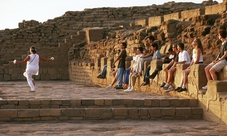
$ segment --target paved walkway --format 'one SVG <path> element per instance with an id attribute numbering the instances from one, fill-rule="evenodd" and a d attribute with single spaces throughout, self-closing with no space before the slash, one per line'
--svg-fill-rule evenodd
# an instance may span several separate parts
<path id="1" fill-rule="evenodd" d="M 102 88 L 96 85 L 88 84 L 77 83 L 68 81 L 36 81 L 36 91 L 35 93 L 31 92 L 29 92 L 30 89 L 26 81 L 14 82 L 10 81 L 12 82 L 0 82 L 0 98 L 5 99 L 70 99 L 91 98 L 172 98 L 171 96 L 167 96 L 147 93 L 129 92 L 125 92 L 122 90 L 108 89 Z"/>
<path id="2" fill-rule="evenodd" d="M 31 136 L 29 135 L 40 136 L 54 135 L 72 136 L 76 135 L 77 136 L 147 136 L 160 135 L 164 136 L 168 135 L 173 136 L 205 136 L 209 135 L 216 136 L 227 136 L 227 125 L 219 124 L 202 120 L 189 120 L 185 121 L 181 120 L 117 120 L 108 120 L 90 121 L 84 120 L 82 121 L 59 121 L 55 122 L 51 121 L 39 122 L 0 122 L 0 135 L 7 135 L 11 136 L 18 135 Z M 36 82 L 36 92 L 34 93 L 28 92 L 29 88 L 25 80 L 18 82 L 0 82 L 0 98 L 3 99 L 64 99 L 91 98 L 157 98 L 155 99 L 164 98 L 173 98 L 168 96 L 146 93 L 141 93 L 133 92 L 125 93 L 121 90 L 116 90 L 112 89 L 108 90 L 91 84 L 87 85 L 84 84 L 66 81 L 40 81 Z"/>

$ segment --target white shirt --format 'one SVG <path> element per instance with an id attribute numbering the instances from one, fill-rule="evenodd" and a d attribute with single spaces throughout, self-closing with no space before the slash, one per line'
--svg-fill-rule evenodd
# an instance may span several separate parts
<path id="1" fill-rule="evenodd" d="M 191 60 L 189 55 L 187 51 L 185 50 L 183 50 L 183 51 L 179 53 L 178 58 L 178 62 L 182 62 L 185 61 L 185 64 L 190 64 L 190 62 Z"/>
<path id="2" fill-rule="evenodd" d="M 39 55 L 37 54 L 30 54 L 29 56 L 30 58 L 28 62 L 27 60 L 26 71 L 26 72 L 31 74 L 34 75 L 38 75 L 39 69 Z"/>
<path id="3" fill-rule="evenodd" d="M 193 53 L 192 58 L 195 63 L 197 57 L 197 53 L 196 53 L 195 49 L 193 49 Z M 201 51 L 200 53 L 200 57 L 198 62 L 203 62 L 203 57 Z"/>
<path id="4" fill-rule="evenodd" d="M 137 73 L 141 73 L 142 71 L 143 58 L 139 58 L 142 56 L 144 56 L 144 54 L 138 54 L 140 55 L 135 55 L 137 56 L 133 57 L 134 62 L 132 67 L 133 71 L 135 71 Z"/>

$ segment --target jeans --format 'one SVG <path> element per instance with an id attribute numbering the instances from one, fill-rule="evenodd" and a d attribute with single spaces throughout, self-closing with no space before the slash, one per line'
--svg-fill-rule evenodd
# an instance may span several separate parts
<path id="1" fill-rule="evenodd" d="M 123 83 L 125 84 L 129 84 L 129 77 L 131 68 L 129 68 L 125 70 L 123 75 L 124 79 L 123 77 Z"/>
<path id="2" fill-rule="evenodd" d="M 103 69 L 100 74 L 100 75 L 105 77 L 106 75 L 106 73 L 107 65 L 104 65 Z"/>
<path id="3" fill-rule="evenodd" d="M 122 82 L 124 70 L 124 68 L 118 68 L 117 75 L 117 85 L 118 87 L 122 87 Z"/>
<path id="4" fill-rule="evenodd" d="M 144 77 L 143 81 L 147 83 L 148 85 L 149 83 L 149 78 L 146 78 L 149 76 L 150 66 L 148 66 L 145 71 Z"/>

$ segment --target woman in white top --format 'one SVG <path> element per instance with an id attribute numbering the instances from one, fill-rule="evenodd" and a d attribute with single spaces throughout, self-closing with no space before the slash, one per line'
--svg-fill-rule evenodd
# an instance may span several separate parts
<path id="1" fill-rule="evenodd" d="M 202 53 L 203 55 L 203 49 L 202 44 L 200 40 L 201 39 L 195 38 L 192 43 L 193 49 L 192 56 L 192 60 L 188 68 L 187 68 L 183 71 L 183 75 L 181 85 L 177 88 L 174 90 L 180 92 L 185 91 L 187 90 L 185 86 L 186 86 L 187 81 L 187 77 L 190 71 L 190 67 L 195 64 L 202 63 L 203 63 L 203 58 Z"/>
<path id="2" fill-rule="evenodd" d="M 35 92 L 35 82 L 33 78 L 31 77 L 34 75 L 38 75 L 39 69 L 39 60 L 44 61 L 52 61 L 55 59 L 52 57 L 49 59 L 43 58 L 39 56 L 36 52 L 36 48 L 32 46 L 30 48 L 30 55 L 29 55 L 22 61 L 18 61 L 14 60 L 14 64 L 18 64 L 25 63 L 27 62 L 26 69 L 24 73 L 23 74 L 26 78 L 29 86 L 30 86 L 31 89 L 30 92 Z"/>
<path id="3" fill-rule="evenodd" d="M 140 76 L 142 72 L 143 57 L 142 59 L 141 57 L 143 56 L 142 51 L 143 53 L 143 49 L 142 47 L 138 47 L 137 50 L 137 54 L 134 58 L 133 56 L 134 60 L 133 58 L 134 62 L 133 65 L 130 71 L 129 80 L 129 84 L 127 89 L 123 91 L 127 92 L 130 91 L 134 91 L 134 86 L 136 81 L 136 77 Z"/>

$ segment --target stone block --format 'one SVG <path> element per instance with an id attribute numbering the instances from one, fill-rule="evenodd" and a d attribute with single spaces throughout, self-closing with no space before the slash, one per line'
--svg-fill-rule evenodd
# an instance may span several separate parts
<path id="1" fill-rule="evenodd" d="M 181 12 L 175 12 L 175 13 L 164 15 L 164 21 L 167 21 L 172 19 L 177 20 L 179 20 L 181 17 Z"/>
<path id="2" fill-rule="evenodd" d="M 96 100 L 98 99 L 95 100 L 95 105 L 102 106 L 104 105 L 104 101 L 105 100 L 101 99 Z"/>
<path id="3" fill-rule="evenodd" d="M 192 115 L 202 115 L 203 113 L 203 109 L 198 107 L 193 107 L 191 110 Z"/>
<path id="4" fill-rule="evenodd" d="M 81 100 L 71 100 L 71 106 L 81 106 Z"/>
<path id="5" fill-rule="evenodd" d="M 144 106 L 150 107 L 151 105 L 151 100 L 149 99 L 145 99 L 144 102 Z"/>
<path id="6" fill-rule="evenodd" d="M 92 100 L 81 100 L 81 105 L 84 106 L 94 106 L 96 104 L 94 102 L 96 101 Z"/>
<path id="7" fill-rule="evenodd" d="M 128 117 L 134 119 L 138 119 L 139 117 L 139 110 L 136 108 L 129 108 L 128 111 Z"/>
<path id="8" fill-rule="evenodd" d="M 61 105 L 62 104 L 62 100 L 51 100 L 50 103 L 50 105 Z"/>
<path id="9" fill-rule="evenodd" d="M 150 26 L 148 27 L 157 26 L 161 25 L 164 20 L 163 16 L 157 16 L 153 17 L 150 17 L 148 20 L 148 26 Z"/>
<path id="10" fill-rule="evenodd" d="M 62 112 L 62 116 L 77 117 L 85 117 L 85 109 L 79 108 L 75 109 L 63 109 Z"/>
<path id="11" fill-rule="evenodd" d="M 23 110 L 25 109 L 19 109 L 18 112 L 18 117 L 39 117 L 40 113 L 39 114 L 39 110 L 35 109 L 29 109 Z"/>
<path id="12" fill-rule="evenodd" d="M 145 19 L 141 19 L 135 20 L 135 25 L 139 25 L 143 26 L 143 27 L 148 25 L 148 19 L 146 17 Z"/>
<path id="13" fill-rule="evenodd" d="M 94 108 L 90 108 L 85 110 L 85 114 L 86 118 L 98 118 L 96 119 L 100 118 L 101 113 L 101 109 Z"/>
<path id="14" fill-rule="evenodd" d="M 118 105 L 122 105 L 123 104 L 123 100 L 121 99 L 113 99 L 112 102 L 113 107 L 114 106 Z"/>
<path id="15" fill-rule="evenodd" d="M 128 109 L 124 108 L 113 108 L 113 115 L 116 116 L 127 116 L 128 114 Z"/>
<path id="16" fill-rule="evenodd" d="M 152 99 L 151 102 L 151 106 L 154 107 L 159 107 L 160 105 L 160 100 L 156 99 Z"/>
<path id="17" fill-rule="evenodd" d="M 61 104 L 63 105 L 61 106 L 67 106 L 71 105 L 71 100 L 62 100 Z"/>
<path id="18" fill-rule="evenodd" d="M 195 9 L 189 10 L 181 11 L 181 19 L 187 19 L 195 17 L 202 15 L 206 14 L 205 13 L 205 8 L 197 8 L 199 9 Z"/>
<path id="19" fill-rule="evenodd" d="M 197 98 L 197 94 L 198 94 L 200 89 L 207 84 L 207 79 L 205 77 L 205 73 L 204 68 L 208 65 L 202 64 L 196 64 L 192 66 L 191 65 L 191 70 L 188 76 L 188 82 L 187 86 L 189 95 L 194 98 Z"/>
<path id="20" fill-rule="evenodd" d="M 174 76 L 174 84 L 175 86 L 179 86 L 181 83 L 183 74 L 183 70 L 187 68 L 189 65 L 187 64 L 177 64 L 176 66 L 176 70 Z"/>
<path id="21" fill-rule="evenodd" d="M 226 11 L 227 7 L 226 3 L 222 3 L 213 5 L 210 6 L 206 6 L 205 9 L 205 13 L 206 15 L 211 14 L 220 14 Z"/>
<path id="22" fill-rule="evenodd" d="M 162 116 L 161 111 L 161 109 L 159 108 L 150 108 L 149 107 L 148 112 L 150 116 L 150 117 L 154 117 L 159 118 Z"/>
<path id="23" fill-rule="evenodd" d="M 61 116 L 61 109 L 40 109 L 40 116 L 43 117 L 57 117 Z"/>
<path id="24" fill-rule="evenodd" d="M 168 107 L 172 104 L 170 104 L 170 100 L 166 99 L 162 99 L 164 100 L 160 100 L 160 107 Z"/>
<path id="25" fill-rule="evenodd" d="M 19 103 L 20 106 L 25 106 L 29 105 L 29 104 L 28 100 L 20 100 Z"/>
<path id="26" fill-rule="evenodd" d="M 185 107 L 181 107 L 183 108 L 178 108 L 174 109 L 176 110 L 176 116 L 187 116 L 188 117 L 192 115 L 192 112 L 190 106 L 189 108 Z"/>
<path id="27" fill-rule="evenodd" d="M 3 118 L 1 119 L 6 118 L 13 118 L 17 117 L 17 110 L 5 109 L 1 109 L 0 112 L 0 118 Z"/>
<path id="28" fill-rule="evenodd" d="M 101 109 L 101 116 L 100 114 L 101 119 L 111 119 L 113 117 L 112 110 L 113 109 Z"/>
<path id="29" fill-rule="evenodd" d="M 127 106 L 132 106 L 133 104 L 133 100 L 131 99 L 123 99 L 123 104 Z"/>
<path id="30" fill-rule="evenodd" d="M 169 115 L 173 116 L 177 113 L 176 112 L 175 108 L 163 108 L 162 107 L 161 112 L 162 117 L 163 115 L 166 116 L 164 115 Z"/>
<path id="31" fill-rule="evenodd" d="M 137 107 L 144 106 L 144 100 L 142 99 L 134 99 L 133 102 L 133 106 Z"/>

